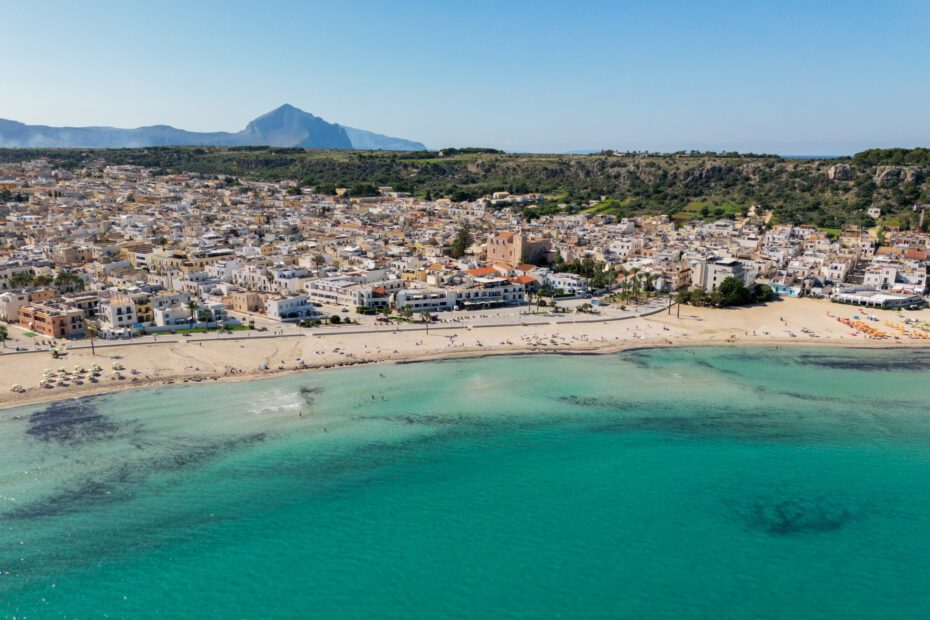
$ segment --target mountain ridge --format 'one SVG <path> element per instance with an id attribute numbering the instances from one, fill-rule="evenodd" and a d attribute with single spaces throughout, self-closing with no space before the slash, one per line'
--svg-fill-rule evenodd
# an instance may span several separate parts
<path id="1" fill-rule="evenodd" d="M 252 120 L 240 132 L 193 132 L 162 124 L 144 126 L 133 128 L 119 128 L 106 126 L 58 127 L 43 125 L 30 125 L 12 120 L 0 118 L 0 148 L 138 148 L 154 146 L 265 146 L 347 150 L 427 150 L 423 143 L 330 123 L 321 118 L 286 103 Z"/>

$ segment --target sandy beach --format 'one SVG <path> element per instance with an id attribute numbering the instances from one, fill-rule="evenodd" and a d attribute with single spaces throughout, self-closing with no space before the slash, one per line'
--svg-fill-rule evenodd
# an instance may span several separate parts
<path id="1" fill-rule="evenodd" d="M 562 315 L 543 325 L 481 326 L 445 326 L 428 330 L 398 331 L 385 326 L 374 332 L 352 333 L 338 328 L 315 330 L 296 335 L 262 337 L 258 334 L 203 338 L 167 337 L 156 343 L 98 345 L 94 355 L 89 348 L 72 348 L 63 359 L 53 359 L 48 351 L 0 354 L 0 408 L 150 386 L 189 382 L 242 380 L 288 372 L 299 372 L 366 363 L 386 363 L 481 355 L 527 353 L 606 353 L 641 347 L 730 345 L 749 344 L 876 347 L 929 346 L 918 330 L 904 326 L 904 318 L 930 322 L 930 309 L 916 312 L 868 311 L 818 300 L 788 298 L 762 306 L 736 309 L 713 309 L 684 306 L 652 315 L 621 320 L 599 321 L 589 315 Z M 104 370 L 94 383 L 88 375 L 66 380 L 64 386 L 41 388 L 44 370 L 89 368 L 95 363 Z M 865 332 L 870 329 L 884 333 L 886 338 L 876 338 Z M 20 384 L 27 390 L 21 394 L 10 390 L 11 385 Z M 123 367 L 117 379 L 113 370 L 114 363 Z M 870 313 L 878 320 L 867 320 Z"/>

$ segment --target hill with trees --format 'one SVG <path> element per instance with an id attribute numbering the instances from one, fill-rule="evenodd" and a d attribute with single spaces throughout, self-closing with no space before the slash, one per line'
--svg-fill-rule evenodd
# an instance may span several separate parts
<path id="1" fill-rule="evenodd" d="M 65 168 L 79 168 L 95 161 L 110 164 L 133 164 L 153 168 L 159 173 L 191 172 L 259 180 L 297 179 L 305 189 L 331 194 L 338 186 L 371 189 L 385 185 L 425 198 L 473 199 L 495 191 L 545 194 L 545 199 L 522 209 L 527 218 L 564 211 L 617 215 L 666 214 L 679 221 L 735 217 L 752 209 L 772 212 L 772 222 L 805 224 L 834 229 L 850 224 L 871 226 L 876 223 L 866 212 L 872 206 L 881 208 L 885 226 L 916 227 L 915 203 L 930 202 L 930 152 L 926 149 L 868 150 L 851 157 L 828 159 L 794 159 L 752 154 L 683 152 L 667 154 L 602 152 L 590 155 L 510 154 L 489 149 L 401 152 L 322 150 L 280 147 L 158 147 L 130 149 L 0 149 L 0 162 L 24 161 L 42 156 Z"/>

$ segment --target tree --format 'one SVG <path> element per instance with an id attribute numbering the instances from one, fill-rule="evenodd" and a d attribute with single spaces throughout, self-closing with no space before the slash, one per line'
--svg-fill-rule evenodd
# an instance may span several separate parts
<path id="1" fill-rule="evenodd" d="M 696 306 L 701 306 L 708 305 L 709 300 L 709 296 L 705 290 L 700 288 L 698 288 L 690 292 L 689 299 L 689 303 Z"/>
<path id="2" fill-rule="evenodd" d="M 88 323 L 86 330 L 86 337 L 90 339 L 91 346 L 92 350 L 92 355 L 95 355 L 94 339 L 98 336 L 98 332 L 97 327 L 93 324 Z"/>
<path id="3" fill-rule="evenodd" d="M 473 238 L 471 234 L 469 223 L 463 223 L 457 232 L 452 244 L 450 254 L 454 258 L 460 258 L 465 255 L 466 251 L 473 243 Z"/>
<path id="4" fill-rule="evenodd" d="M 774 300 L 776 295 L 770 286 L 762 284 L 756 284 L 753 290 L 754 301 L 758 303 L 765 303 Z"/>
<path id="5" fill-rule="evenodd" d="M 432 315 L 426 311 L 420 313 L 421 320 L 426 324 L 426 330 L 427 336 L 429 333 L 429 325 L 432 319 Z"/>
<path id="6" fill-rule="evenodd" d="M 195 321 L 195 312 L 198 306 L 197 302 L 193 299 L 190 299 L 187 304 L 187 308 L 189 309 L 190 313 L 190 318 L 189 320 L 191 327 Z"/>
<path id="7" fill-rule="evenodd" d="M 702 289 L 687 290 L 679 292 L 677 297 L 678 303 L 685 303 L 695 306 L 710 306 L 721 307 L 742 306 L 754 303 L 764 303 L 775 299 L 775 293 L 769 286 L 757 284 L 750 288 L 744 286 L 740 280 L 734 277 L 729 277 L 724 279 L 718 287 L 709 293 Z"/>
<path id="8" fill-rule="evenodd" d="M 412 309 L 407 306 L 403 306 L 398 312 L 400 317 L 406 320 L 410 320 L 413 314 Z"/>
<path id="9" fill-rule="evenodd" d="M 0 343 L 5 349 L 5 341 L 8 337 L 8 332 L 6 326 L 0 325 Z"/>
<path id="10" fill-rule="evenodd" d="M 740 306 L 749 304 L 753 301 L 753 297 L 751 293 L 738 278 L 730 276 L 724 279 L 712 295 L 716 305 L 720 307 Z"/>
<path id="11" fill-rule="evenodd" d="M 341 323 L 342 321 L 340 316 L 333 314 L 329 319 L 329 323 L 333 325 L 337 325 Z"/>
<path id="12" fill-rule="evenodd" d="M 53 282 L 56 288 L 62 292 L 78 290 L 77 291 L 83 290 L 85 285 L 84 280 L 75 274 L 66 272 L 61 272 L 56 275 Z M 52 284 L 50 276 L 48 284 Z"/>
<path id="13" fill-rule="evenodd" d="M 33 284 L 33 275 L 30 273 L 20 272 L 12 275 L 9 279 L 9 284 L 10 288 L 22 288 L 30 286 Z"/>

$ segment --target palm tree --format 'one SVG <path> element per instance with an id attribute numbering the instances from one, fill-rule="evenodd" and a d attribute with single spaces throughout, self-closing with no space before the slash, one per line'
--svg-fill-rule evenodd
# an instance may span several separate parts
<path id="1" fill-rule="evenodd" d="M 645 275 L 645 281 L 644 288 L 647 293 L 655 291 L 655 281 L 659 278 L 658 274 L 652 273 L 650 272 Z"/>
<path id="2" fill-rule="evenodd" d="M 632 269 L 631 272 L 631 281 L 632 295 L 637 304 L 640 300 L 639 296 L 641 284 L 641 277 L 638 269 Z"/>
<path id="3" fill-rule="evenodd" d="M 72 273 L 65 272 L 61 272 L 56 275 L 53 281 L 49 280 L 48 284 L 54 284 L 60 291 L 77 290 L 83 290 L 84 286 L 84 281 L 78 276 Z"/>
<path id="4" fill-rule="evenodd" d="M 431 313 L 424 311 L 420 313 L 421 320 L 425 321 L 426 327 L 426 334 L 429 335 L 429 325 L 432 319 Z"/>
<path id="5" fill-rule="evenodd" d="M 92 324 L 87 324 L 86 333 L 86 337 L 90 339 L 92 351 L 92 355 L 95 355 L 95 351 L 94 340 L 97 337 L 98 333 L 96 326 Z"/>
<path id="6" fill-rule="evenodd" d="M 190 312 L 190 323 L 192 327 L 195 320 L 195 310 L 197 309 L 198 305 L 194 299 L 190 299 L 187 304 L 187 306 Z"/>
<path id="7" fill-rule="evenodd" d="M 6 326 L 0 325 L 0 342 L 5 349 L 5 340 L 6 340 L 8 336 L 8 332 Z"/>

